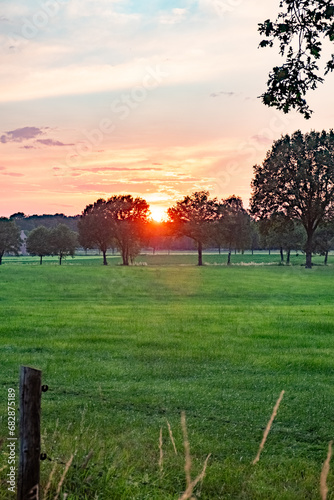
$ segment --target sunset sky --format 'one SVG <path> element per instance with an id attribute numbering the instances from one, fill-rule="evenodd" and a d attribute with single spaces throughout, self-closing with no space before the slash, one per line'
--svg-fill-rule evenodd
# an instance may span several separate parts
<path id="1" fill-rule="evenodd" d="M 19 0 L 1 2 L 0 25 L 1 34 L 0 101 L 0 215 L 5 216 L 21 211 L 28 215 L 60 212 L 70 215 L 81 213 L 85 206 L 99 198 L 128 193 L 146 198 L 156 216 L 178 199 L 196 190 L 208 189 L 213 197 L 223 198 L 233 194 L 240 195 L 248 206 L 253 165 L 262 161 L 273 140 L 299 129 L 303 132 L 333 128 L 333 91 L 334 75 L 328 75 L 325 84 L 309 95 L 309 102 L 315 113 L 308 122 L 295 113 L 287 115 L 264 106 L 257 97 L 264 91 L 269 69 L 281 61 L 276 49 L 258 49 L 257 23 L 277 15 L 279 0 L 158 0 L 154 1 L 102 0 Z"/>

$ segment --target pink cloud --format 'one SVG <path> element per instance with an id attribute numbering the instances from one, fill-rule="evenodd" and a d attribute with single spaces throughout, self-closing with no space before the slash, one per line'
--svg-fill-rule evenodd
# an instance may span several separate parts
<path id="1" fill-rule="evenodd" d="M 15 177 L 23 177 L 24 175 L 24 174 L 12 172 L 4 172 L 0 175 L 5 175 Z"/>
<path id="2" fill-rule="evenodd" d="M 0 142 L 2 143 L 13 142 L 21 142 L 25 140 L 33 139 L 40 135 L 44 133 L 43 129 L 35 127 L 22 127 L 24 128 L 19 128 L 14 130 L 5 132 L 5 134 L 0 137 Z"/>
<path id="3" fill-rule="evenodd" d="M 82 168 L 78 168 L 72 169 L 76 172 L 96 173 L 97 172 L 127 172 L 127 171 L 131 172 L 152 171 L 160 171 L 164 170 L 161 168 L 143 167 L 137 168 L 125 167 L 93 167 L 86 169 Z"/>
<path id="4" fill-rule="evenodd" d="M 58 140 L 48 139 L 39 139 L 35 141 L 35 142 L 48 146 L 57 146 L 61 147 L 66 146 L 73 146 L 76 144 L 71 143 L 67 144 L 59 141 Z"/>

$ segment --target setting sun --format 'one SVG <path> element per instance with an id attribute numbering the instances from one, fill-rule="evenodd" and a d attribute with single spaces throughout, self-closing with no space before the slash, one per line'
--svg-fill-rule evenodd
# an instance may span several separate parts
<path id="1" fill-rule="evenodd" d="M 161 222 L 167 218 L 167 216 L 166 209 L 162 207 L 158 206 L 150 206 L 150 210 L 152 219 L 157 222 Z"/>

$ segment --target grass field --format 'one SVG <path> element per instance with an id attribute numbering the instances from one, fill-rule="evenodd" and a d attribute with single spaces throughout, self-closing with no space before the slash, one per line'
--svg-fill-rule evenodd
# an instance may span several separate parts
<path id="1" fill-rule="evenodd" d="M 111 257 L 111 266 L 103 267 L 99 257 L 70 258 L 60 268 L 54 259 L 47 259 L 43 267 L 31 258 L 5 259 L 0 271 L 1 407 L 1 437 L 7 438 L 6 399 L 8 386 L 18 390 L 18 373 L 21 363 L 43 369 L 43 383 L 49 384 L 49 391 L 42 396 L 42 449 L 50 458 L 65 462 L 76 452 L 62 489 L 68 500 L 98 499 L 102 500 L 177 500 L 185 489 L 184 462 L 180 414 L 186 412 L 194 476 L 201 471 L 205 458 L 211 453 L 204 481 L 195 489 L 196 499 L 290 500 L 319 499 L 319 477 L 329 442 L 334 436 L 334 266 L 321 267 L 322 258 L 314 259 L 319 265 L 308 271 L 302 265 L 304 256 L 292 257 L 293 266 L 263 265 L 215 265 L 225 261 L 226 256 L 207 255 L 204 260 L 212 265 L 196 268 L 196 255 L 157 255 L 138 258 L 149 265 L 126 268 L 118 266 L 118 257 Z M 258 465 L 252 464 L 274 404 L 283 388 L 285 394 Z M 279 255 L 236 255 L 235 262 L 278 263 Z M 47 460 L 41 463 L 41 481 L 44 489 L 54 463 Z M 65 465 L 58 463 L 49 496 L 53 498 Z M 6 490 L 6 469 L 2 469 L 0 499 L 14 498 Z M 163 435 L 164 469 L 159 468 L 159 434 L 161 426 Z M 330 471 L 328 500 L 334 498 L 334 475 Z M 178 453 L 174 452 L 168 433 L 167 419 L 172 428 Z M 4 444 L 0 459 L 0 469 L 7 464 Z M 95 452 L 85 468 L 80 467 L 91 449 Z"/>

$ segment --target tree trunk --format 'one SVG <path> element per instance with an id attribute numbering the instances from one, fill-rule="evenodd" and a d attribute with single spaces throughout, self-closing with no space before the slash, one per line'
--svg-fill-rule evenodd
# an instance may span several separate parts
<path id="1" fill-rule="evenodd" d="M 123 265 L 125 266 L 129 266 L 129 260 L 127 256 L 125 255 L 123 255 Z"/>
<path id="2" fill-rule="evenodd" d="M 2 259 L 3 255 L 4 254 L 0 253 L 0 266 L 2 263 Z"/>
<path id="3" fill-rule="evenodd" d="M 306 252 L 306 259 L 305 268 L 307 269 L 311 269 L 312 267 L 312 242 L 313 232 L 308 232 L 306 246 L 305 248 Z"/>
<path id="4" fill-rule="evenodd" d="M 198 243 L 198 266 L 202 266 L 203 265 L 202 252 L 202 243 L 200 240 Z"/>
<path id="5" fill-rule="evenodd" d="M 218 248 L 219 256 L 221 253 L 221 247 L 219 244 Z"/>
<path id="6" fill-rule="evenodd" d="M 328 259 L 328 253 L 330 252 L 326 251 L 325 254 L 324 265 L 327 265 Z"/>
<path id="7" fill-rule="evenodd" d="M 63 256 L 61 252 L 59 255 L 59 265 L 63 264 L 62 263 L 62 260 Z"/>
<path id="8" fill-rule="evenodd" d="M 104 266 L 108 265 L 107 259 L 106 256 L 106 250 L 103 250 L 103 265 L 106 265 Z"/>
<path id="9" fill-rule="evenodd" d="M 227 265 L 230 265 L 231 261 L 231 250 L 229 250 L 228 254 Z"/>
<path id="10" fill-rule="evenodd" d="M 269 247 L 269 255 L 271 255 L 271 249 Z"/>
<path id="11" fill-rule="evenodd" d="M 40 265 L 42 265 L 42 260 L 43 256 L 41 254 L 40 256 Z"/>
<path id="12" fill-rule="evenodd" d="M 129 266 L 129 256 L 128 247 L 126 244 L 122 249 L 122 257 L 123 265 L 125 266 Z"/>
<path id="13" fill-rule="evenodd" d="M 254 249 L 252 247 L 251 253 L 252 251 L 252 257 L 254 254 Z"/>
<path id="14" fill-rule="evenodd" d="M 290 254 L 291 250 L 287 250 L 287 254 L 286 263 L 289 264 L 290 264 Z"/>
<path id="15" fill-rule="evenodd" d="M 285 262 L 284 261 L 284 256 L 283 249 L 284 248 L 280 247 L 280 251 L 281 263 Z"/>

